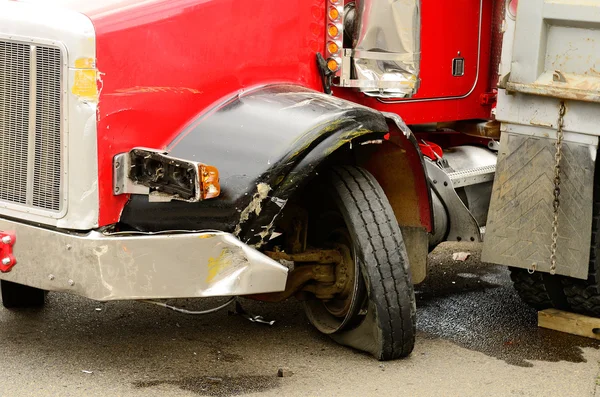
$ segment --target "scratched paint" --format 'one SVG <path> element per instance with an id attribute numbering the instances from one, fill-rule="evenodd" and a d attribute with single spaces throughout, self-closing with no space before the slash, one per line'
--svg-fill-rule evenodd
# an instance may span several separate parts
<path id="1" fill-rule="evenodd" d="M 241 225 L 247 221 L 252 213 L 259 215 L 262 209 L 262 204 L 263 200 L 267 198 L 268 194 L 271 190 L 271 188 L 268 184 L 264 183 L 259 183 L 257 186 L 257 192 L 253 196 L 252 200 L 245 209 L 241 212 L 240 216 L 240 220 L 238 224 L 235 229 L 234 235 L 238 236 L 241 231 Z"/>
<path id="2" fill-rule="evenodd" d="M 98 97 L 98 91 L 96 79 L 96 71 L 92 69 L 83 69 L 79 70 L 74 70 L 74 78 L 73 85 L 71 91 L 73 94 L 83 99 L 89 99 L 96 100 Z"/>
<path id="3" fill-rule="evenodd" d="M 233 262 L 232 259 L 232 253 L 228 248 L 224 248 L 221 252 L 219 256 L 215 258 L 211 256 L 208 260 L 208 273 L 206 279 L 206 283 L 209 284 L 220 274 L 224 271 L 231 267 Z"/>
<path id="4" fill-rule="evenodd" d="M 138 86 L 134 87 L 114 90 L 116 91 L 108 95 L 130 95 L 142 93 L 169 93 L 184 94 L 188 93 L 195 94 L 202 94 L 203 91 L 196 89 L 188 87 L 172 87 L 150 86 Z"/>

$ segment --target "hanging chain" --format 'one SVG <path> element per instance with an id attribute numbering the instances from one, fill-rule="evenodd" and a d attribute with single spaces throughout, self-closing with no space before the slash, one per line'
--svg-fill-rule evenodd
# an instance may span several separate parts
<path id="1" fill-rule="evenodd" d="M 561 180 L 560 171 L 560 164 L 562 157 L 562 147 L 563 135 L 564 117 L 566 110 L 564 102 L 560 102 L 559 115 L 557 126 L 557 136 L 555 144 L 556 152 L 555 150 L 554 183 L 553 219 L 552 226 L 552 237 L 550 261 L 550 274 L 554 275 L 556 272 L 556 256 L 558 237 L 558 227 L 560 187 Z"/>

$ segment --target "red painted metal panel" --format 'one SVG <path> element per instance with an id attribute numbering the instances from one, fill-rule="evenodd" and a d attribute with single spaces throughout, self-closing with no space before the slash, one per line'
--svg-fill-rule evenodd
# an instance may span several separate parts
<path id="1" fill-rule="evenodd" d="M 301 85 L 318 90 L 322 90 L 314 54 L 323 51 L 325 39 L 325 0 L 291 0 L 284 3 L 273 0 L 241 1 L 237 0 L 115 0 L 105 7 L 96 6 L 83 9 L 94 23 L 97 35 L 97 65 L 101 74 L 98 122 L 98 153 L 100 208 L 100 226 L 117 222 L 127 197 L 112 195 L 112 157 L 137 145 L 162 149 L 198 114 L 239 91 L 264 84 L 286 82 Z M 479 118 L 489 118 L 491 106 L 480 105 L 479 95 L 489 91 L 489 68 L 492 0 L 483 0 L 481 28 L 479 24 L 479 0 L 436 1 L 422 0 L 421 89 L 414 99 L 384 103 L 351 90 L 335 90 L 335 94 L 376 109 L 400 114 L 408 124 Z M 458 55 L 458 50 L 465 59 L 465 76 L 452 77 L 452 59 Z M 480 27 L 479 75 L 477 79 L 477 46 Z"/>
<path id="2" fill-rule="evenodd" d="M 0 231 L 0 272 L 8 272 L 16 265 L 17 261 L 14 255 L 13 251 L 13 247 L 16 242 L 16 233 L 13 231 Z"/>
<path id="3" fill-rule="evenodd" d="M 421 84 L 418 94 L 412 99 L 382 102 L 351 90 L 335 89 L 333 94 L 379 110 L 398 114 L 409 124 L 471 119 L 486 119 L 490 117 L 491 105 L 480 105 L 480 95 L 489 91 L 491 32 L 491 18 L 493 2 L 489 0 L 469 0 L 445 1 L 423 0 L 421 12 L 421 70 L 420 74 Z M 465 59 L 465 76 L 457 77 L 452 76 L 452 59 L 458 55 L 458 50 Z M 481 34 L 479 54 L 477 53 L 480 28 Z M 480 4 L 482 8 L 480 24 Z M 479 63 L 479 73 L 477 73 L 477 63 Z"/>
<path id="4" fill-rule="evenodd" d="M 418 93 L 414 98 L 429 98 L 459 96 L 467 94 L 473 86 L 477 77 L 478 49 L 478 37 L 480 25 L 480 1 L 486 0 L 469 0 L 439 1 L 423 0 L 421 12 L 422 18 L 421 49 L 421 71 L 420 75 L 422 82 Z M 463 76 L 457 77 L 452 76 L 452 60 L 459 56 L 465 58 L 465 70 Z"/>
<path id="5" fill-rule="evenodd" d="M 97 66 L 102 76 L 98 126 L 98 153 L 100 208 L 100 226 L 117 222 L 127 196 L 112 196 L 112 159 L 114 155 L 138 146 L 163 149 L 193 117 L 221 99 L 249 87 L 276 82 L 288 82 L 322 90 L 315 59 L 316 52 L 322 51 L 324 39 L 325 0 L 291 0 L 284 3 L 273 0 L 251 1 L 223 0 L 172 0 L 168 1 L 136 2 L 127 1 L 121 10 L 102 10 L 89 13 L 97 31 Z"/>

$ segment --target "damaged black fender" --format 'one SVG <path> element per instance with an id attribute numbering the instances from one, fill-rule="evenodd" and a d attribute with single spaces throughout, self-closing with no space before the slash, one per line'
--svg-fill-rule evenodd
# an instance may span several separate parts
<path id="1" fill-rule="evenodd" d="M 384 116 L 378 112 L 363 106 L 302 87 L 291 85 L 273 85 L 239 94 L 198 117 L 166 148 L 170 156 L 201 162 L 217 167 L 220 175 L 221 194 L 218 198 L 195 203 L 176 202 L 160 203 L 149 202 L 147 196 L 132 195 L 121 216 L 121 223 L 143 231 L 215 229 L 233 233 L 246 243 L 259 245 L 268 239 L 275 219 L 295 190 L 303 186 L 310 179 L 321 162 L 340 147 L 352 141 L 382 139 L 389 129 Z"/>

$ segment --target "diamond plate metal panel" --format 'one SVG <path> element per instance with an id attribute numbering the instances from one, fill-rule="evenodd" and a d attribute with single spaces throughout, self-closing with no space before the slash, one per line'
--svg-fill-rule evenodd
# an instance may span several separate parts
<path id="1" fill-rule="evenodd" d="M 482 256 L 483 261 L 521 268 L 530 268 L 535 263 L 537 270 L 548 272 L 552 229 L 554 179 L 554 139 L 511 133 L 503 133 L 492 195 Z M 557 274 L 587 279 L 591 233 L 593 191 L 593 179 L 596 147 L 583 144 L 564 141 L 561 165 L 561 186 L 557 252 Z"/>

